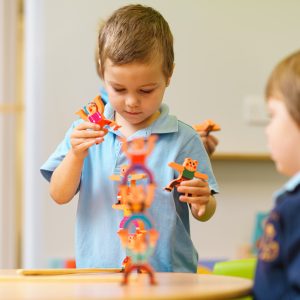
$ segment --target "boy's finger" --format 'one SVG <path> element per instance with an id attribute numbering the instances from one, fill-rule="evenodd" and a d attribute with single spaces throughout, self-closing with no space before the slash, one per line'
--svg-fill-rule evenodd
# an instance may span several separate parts
<path id="1" fill-rule="evenodd" d="M 87 144 L 89 148 L 90 147 L 95 144 L 99 144 L 104 141 L 104 139 L 103 137 L 99 137 L 99 138 L 80 139 L 76 139 L 76 140 L 72 142 L 72 147 L 74 147 L 80 150 L 85 149 L 86 151 L 86 146 Z"/>
<path id="2" fill-rule="evenodd" d="M 193 196 L 181 195 L 179 198 L 180 201 L 192 204 L 196 204 L 203 205 L 207 204 L 209 200 L 209 197 L 207 196 Z"/>
<path id="3" fill-rule="evenodd" d="M 205 213 L 206 207 L 205 205 L 201 205 L 199 208 L 198 213 L 198 217 L 200 217 Z"/>
<path id="4" fill-rule="evenodd" d="M 202 196 L 209 196 L 210 194 L 211 193 L 209 188 L 205 187 L 201 188 L 202 187 L 178 187 L 177 191 L 181 194 L 188 194 Z"/>
<path id="5" fill-rule="evenodd" d="M 74 133 L 73 137 L 76 138 L 92 138 L 103 137 L 105 135 L 104 131 L 100 130 L 102 131 L 86 130 L 82 130 L 80 131 L 76 131 L 78 132 Z"/>
<path id="6" fill-rule="evenodd" d="M 182 186 L 195 187 L 199 187 L 208 186 L 208 183 L 206 181 L 198 179 L 193 179 L 191 180 L 185 180 L 180 183 L 179 187 Z"/>
<path id="7" fill-rule="evenodd" d="M 77 152 L 78 151 L 84 151 L 86 150 L 95 144 L 95 139 L 91 140 L 89 140 L 79 144 L 75 146 Z"/>
<path id="8" fill-rule="evenodd" d="M 91 123 L 93 122 L 83 122 L 79 124 L 76 128 L 78 130 L 84 130 L 88 129 L 95 130 L 100 130 L 100 126 L 97 124 Z"/>

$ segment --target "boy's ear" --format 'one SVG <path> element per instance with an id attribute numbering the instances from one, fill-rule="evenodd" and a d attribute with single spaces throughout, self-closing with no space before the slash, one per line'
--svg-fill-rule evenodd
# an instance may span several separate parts
<path id="1" fill-rule="evenodd" d="M 102 65 L 100 59 L 100 57 L 97 62 L 97 71 L 99 76 L 103 81 L 103 78 L 102 73 L 103 75 L 102 69 Z"/>
<path id="2" fill-rule="evenodd" d="M 175 62 L 173 65 L 172 71 L 169 77 L 167 78 L 166 87 L 168 87 L 170 83 L 173 73 L 175 66 Z"/>

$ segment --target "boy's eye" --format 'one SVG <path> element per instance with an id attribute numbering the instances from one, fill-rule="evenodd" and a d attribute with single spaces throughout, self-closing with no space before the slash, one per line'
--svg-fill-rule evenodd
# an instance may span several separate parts
<path id="1" fill-rule="evenodd" d="M 126 90 L 123 88 L 113 88 L 115 92 L 123 92 Z"/>
<path id="2" fill-rule="evenodd" d="M 145 94 L 149 94 L 154 91 L 152 90 L 154 89 L 146 90 L 142 89 L 141 91 L 140 89 L 140 92 Z"/>

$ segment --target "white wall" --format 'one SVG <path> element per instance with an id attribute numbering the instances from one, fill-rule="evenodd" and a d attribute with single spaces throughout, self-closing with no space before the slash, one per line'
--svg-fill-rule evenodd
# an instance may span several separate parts
<path id="1" fill-rule="evenodd" d="M 267 75 L 277 60 L 294 49 L 297 42 L 299 23 L 298 12 L 300 8 L 300 1 L 254 0 L 203 1 L 154 0 L 138 2 L 154 6 L 167 18 L 173 31 L 175 39 L 176 69 L 165 101 L 170 104 L 172 112 L 188 123 L 196 123 L 209 117 L 214 119 L 224 128 L 218 135 L 220 139 L 219 152 L 266 152 L 263 128 L 245 124 L 243 117 L 243 98 L 250 94 L 261 95 Z M 79 0 L 26 0 L 26 90 L 27 122 L 25 187 L 24 266 L 29 267 L 45 266 L 50 257 L 65 257 L 73 255 L 73 229 L 76 206 L 76 200 L 64 207 L 56 206 L 48 197 L 48 185 L 39 175 L 39 168 L 62 138 L 66 129 L 75 118 L 74 112 L 97 93 L 100 83 L 96 75 L 93 56 L 96 43 L 97 25 L 101 18 L 105 18 L 116 8 L 129 1 Z M 271 194 L 283 181 L 275 172 L 272 163 L 214 162 L 215 171 L 220 184 L 219 209 L 213 220 L 204 224 L 192 223 L 193 235 L 201 257 L 235 256 L 237 246 L 250 240 L 255 211 L 267 209 L 272 205 Z M 225 228 L 225 233 L 220 232 Z"/>
<path id="2" fill-rule="evenodd" d="M 16 41 L 17 31 L 17 1 L 6 1 L 0 0 L 0 268 L 11 268 L 16 267 L 17 263 L 16 253 L 17 235 L 16 217 L 17 213 L 16 196 L 17 192 L 15 184 L 16 182 L 16 142 L 15 144 L 17 126 L 16 111 L 13 109 L 16 102 L 16 51 L 17 45 Z"/>

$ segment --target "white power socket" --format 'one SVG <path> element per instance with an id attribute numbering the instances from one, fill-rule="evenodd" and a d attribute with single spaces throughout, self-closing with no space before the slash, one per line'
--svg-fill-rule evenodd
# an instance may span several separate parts
<path id="1" fill-rule="evenodd" d="M 267 111 L 266 103 L 264 97 L 259 95 L 250 95 L 246 97 L 245 98 L 243 104 L 243 113 L 244 119 L 247 124 L 254 125 L 266 125 L 269 121 L 269 117 Z"/>

